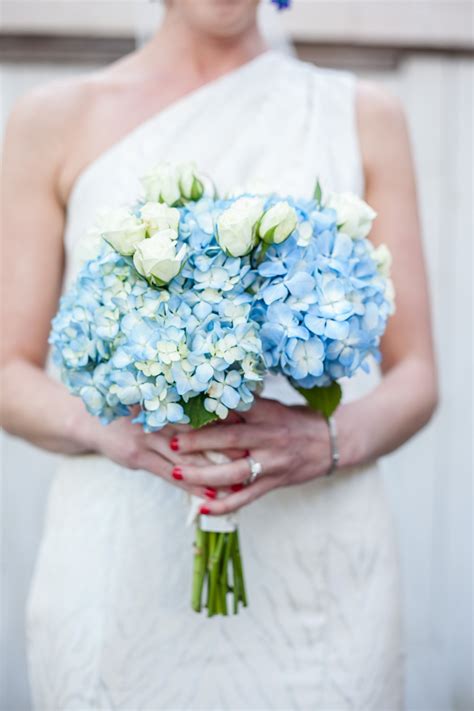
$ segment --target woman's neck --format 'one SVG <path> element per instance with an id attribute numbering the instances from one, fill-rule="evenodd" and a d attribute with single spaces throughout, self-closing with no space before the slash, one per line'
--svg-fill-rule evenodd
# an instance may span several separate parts
<path id="1" fill-rule="evenodd" d="M 197 81 L 207 82 L 246 63 L 269 48 L 260 33 L 256 21 L 239 35 L 231 37 L 216 37 L 204 34 L 188 26 L 183 22 L 171 11 L 167 11 L 163 22 L 160 28 L 145 49 L 153 61 L 173 68 L 174 72 L 195 76 Z"/>

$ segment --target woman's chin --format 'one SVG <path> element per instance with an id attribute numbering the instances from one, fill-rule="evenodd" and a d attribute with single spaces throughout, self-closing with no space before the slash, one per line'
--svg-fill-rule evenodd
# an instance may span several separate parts
<path id="1" fill-rule="evenodd" d="M 248 29 L 255 21 L 256 11 L 258 4 L 258 0 L 200 0 L 199 4 L 193 0 L 193 5 L 187 0 L 176 0 L 179 9 L 189 24 L 202 33 L 215 38 L 228 38 L 237 37 Z"/>

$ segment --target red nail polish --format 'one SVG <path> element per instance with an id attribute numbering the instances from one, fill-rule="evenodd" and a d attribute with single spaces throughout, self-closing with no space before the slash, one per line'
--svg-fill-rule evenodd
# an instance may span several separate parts
<path id="1" fill-rule="evenodd" d="M 215 489 L 210 488 L 206 488 L 205 491 L 205 495 L 209 498 L 214 499 L 216 498 L 217 492 Z"/>
<path id="2" fill-rule="evenodd" d="M 174 451 L 178 451 L 179 449 L 179 445 L 178 438 L 177 436 L 173 436 L 169 444 L 170 448 Z"/>
<path id="3" fill-rule="evenodd" d="M 236 483 L 238 484 L 231 485 L 230 489 L 234 492 L 237 492 L 242 490 L 244 486 L 242 483 Z"/>
<path id="4" fill-rule="evenodd" d="M 242 456 L 246 457 L 250 456 L 250 452 L 248 449 L 244 451 L 244 455 Z"/>
<path id="5" fill-rule="evenodd" d="M 175 467 L 172 471 L 172 475 L 174 479 L 178 480 L 182 480 L 183 478 L 183 476 L 182 471 L 180 467 Z"/>
<path id="6" fill-rule="evenodd" d="M 210 509 L 206 506 L 204 505 L 200 507 L 199 513 L 202 514 L 207 515 L 205 514 L 210 514 Z"/>

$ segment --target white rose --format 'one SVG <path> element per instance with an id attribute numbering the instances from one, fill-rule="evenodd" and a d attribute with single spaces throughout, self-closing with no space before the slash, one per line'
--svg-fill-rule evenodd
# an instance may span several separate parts
<path id="1" fill-rule="evenodd" d="M 393 283 L 390 276 L 392 261 L 392 256 L 388 247 L 384 244 L 382 244 L 372 250 L 372 256 L 376 264 L 378 273 L 385 279 L 385 295 L 390 307 L 390 313 L 395 313 L 395 292 Z"/>
<path id="2" fill-rule="evenodd" d="M 137 271 L 155 285 L 162 286 L 166 284 L 178 274 L 181 268 L 186 252 L 186 247 L 184 244 L 177 253 L 176 248 L 176 233 L 172 230 L 164 230 L 157 233 L 152 237 L 143 240 L 137 247 L 133 259 Z"/>
<path id="3" fill-rule="evenodd" d="M 258 240 L 257 233 L 257 224 L 261 217 L 263 209 L 263 200 L 256 198 L 250 198 L 244 197 L 235 201 L 231 206 L 221 213 L 217 220 L 217 240 L 222 249 L 228 254 L 235 257 L 243 256 L 249 253 L 255 247 Z"/>
<path id="4" fill-rule="evenodd" d="M 163 202 L 171 206 L 179 202 L 181 198 L 181 193 L 179 185 L 179 176 L 176 166 L 166 163 L 160 163 L 142 178 L 141 181 L 145 191 L 145 200 L 153 202 Z"/>
<path id="5" fill-rule="evenodd" d="M 367 237 L 371 229 L 373 221 L 377 213 L 364 201 L 354 194 L 348 193 L 331 193 L 326 203 L 326 206 L 334 209 L 337 214 L 337 220 L 338 226 L 342 232 L 353 238 L 360 238 Z"/>
<path id="6" fill-rule="evenodd" d="M 141 216 L 147 228 L 149 234 L 152 235 L 156 232 L 162 230 L 171 229 L 177 232 L 179 223 L 180 215 L 179 211 L 175 208 L 171 208 L 167 205 L 163 203 L 151 202 L 147 202 L 140 210 Z"/>
<path id="7" fill-rule="evenodd" d="M 300 223 L 298 227 L 297 238 L 297 246 L 307 247 L 309 244 L 313 235 L 313 228 L 310 222 L 307 220 Z"/>
<path id="8" fill-rule="evenodd" d="M 102 237 L 118 252 L 123 255 L 133 255 L 137 244 L 145 238 L 146 228 L 142 221 L 128 210 L 124 208 L 104 211 L 98 216 L 97 224 L 97 228 Z"/>
<path id="9" fill-rule="evenodd" d="M 295 229 L 298 223 L 296 211 L 285 201 L 277 203 L 271 207 L 264 213 L 259 226 L 259 235 L 263 241 L 269 244 L 275 243 L 279 244 L 286 240 Z"/>
<path id="10" fill-rule="evenodd" d="M 385 296 L 389 304 L 390 308 L 390 314 L 394 314 L 396 310 L 395 299 L 395 291 L 393 282 L 389 276 L 386 280 Z"/>
<path id="11" fill-rule="evenodd" d="M 202 196 L 204 192 L 204 184 L 198 175 L 196 167 L 194 163 L 187 163 L 179 166 L 178 169 L 180 191 L 183 198 L 187 200 L 199 200 Z"/>
<path id="12" fill-rule="evenodd" d="M 387 279 L 390 275 L 392 260 L 392 256 L 390 251 L 386 245 L 382 244 L 373 250 L 372 255 L 373 258 L 376 263 L 378 272 Z"/>

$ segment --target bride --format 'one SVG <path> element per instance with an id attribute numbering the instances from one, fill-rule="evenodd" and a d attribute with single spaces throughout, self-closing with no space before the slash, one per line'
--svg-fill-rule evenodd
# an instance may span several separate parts
<path id="1" fill-rule="evenodd" d="M 421 248 L 413 169 L 405 120 L 397 101 L 372 85 L 356 81 L 352 74 L 321 69 L 267 49 L 255 23 L 258 0 L 168 0 L 163 25 L 144 47 L 103 70 L 46 86 L 24 97 L 13 110 L 6 134 L 4 158 L 4 254 L 3 425 L 9 432 L 61 455 L 49 497 L 46 520 L 27 605 L 27 637 L 30 680 L 35 709 L 174 709 L 299 709 L 384 711 L 401 708 L 402 670 L 397 556 L 391 521 L 375 460 L 403 444 L 430 419 L 437 397 L 425 272 Z M 138 177 L 157 161 L 192 159 L 224 189 L 261 179 L 277 191 L 309 197 L 318 176 L 324 188 L 362 194 L 379 213 L 371 238 L 390 245 L 398 309 L 383 340 L 383 377 L 369 389 L 365 374 L 344 383 L 344 402 L 336 414 L 340 460 L 337 472 L 326 478 L 331 463 L 329 430 L 321 417 L 305 408 L 284 379 L 269 378 L 263 396 L 241 422 L 191 431 L 184 427 L 146 435 L 127 418 L 103 428 L 64 387 L 50 367 L 45 368 L 48 331 L 60 295 L 93 245 L 92 225 L 98 208 L 126 203 L 138 192 Z M 182 490 L 199 490 L 211 515 L 239 509 L 250 606 L 235 617 L 207 619 L 189 610 L 192 531 L 183 526 L 186 505 Z M 231 454 L 231 464 L 206 465 L 202 452 L 211 449 Z M 263 466 L 263 475 L 246 486 L 248 451 Z M 229 493 L 223 501 L 214 499 L 220 487 Z"/>

